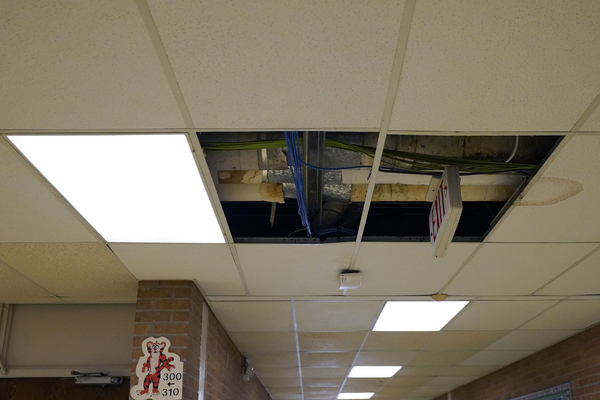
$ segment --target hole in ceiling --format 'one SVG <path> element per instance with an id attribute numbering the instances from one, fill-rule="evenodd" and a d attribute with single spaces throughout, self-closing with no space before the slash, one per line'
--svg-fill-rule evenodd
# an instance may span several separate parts
<path id="1" fill-rule="evenodd" d="M 373 133 L 335 132 L 300 132 L 296 135 L 283 132 L 198 133 L 230 230 L 236 242 L 299 243 L 324 243 L 355 240 L 364 206 L 378 135 Z M 463 210 L 453 241 L 482 241 L 501 215 L 535 174 L 563 137 L 556 136 L 480 136 L 388 135 L 363 235 L 363 241 L 429 241 L 429 214 L 432 203 L 430 184 L 432 177 L 439 177 L 445 165 L 456 165 L 460 171 Z"/>

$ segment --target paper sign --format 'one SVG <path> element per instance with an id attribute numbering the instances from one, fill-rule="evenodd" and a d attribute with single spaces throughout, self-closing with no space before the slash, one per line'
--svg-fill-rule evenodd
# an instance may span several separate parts
<path id="1" fill-rule="evenodd" d="M 171 399 L 175 400 L 183 398 L 182 390 L 183 384 L 183 364 L 180 360 L 179 355 L 168 351 L 171 344 L 169 340 L 165 337 L 154 338 L 153 336 L 143 340 L 142 347 L 144 354 L 139 360 L 136 369 L 136 374 L 138 378 L 138 385 L 132 387 L 130 391 L 131 397 L 136 400 L 153 399 Z"/>

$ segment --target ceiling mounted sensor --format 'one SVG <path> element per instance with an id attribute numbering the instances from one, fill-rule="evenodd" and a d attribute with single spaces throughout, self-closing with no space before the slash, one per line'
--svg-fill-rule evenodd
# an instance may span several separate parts
<path id="1" fill-rule="evenodd" d="M 121 135 L 106 134 L 97 135 L 9 135 L 8 139 L 90 224 L 107 242 L 224 243 L 224 237 L 196 164 L 187 136 L 183 134 Z"/>
<path id="2" fill-rule="evenodd" d="M 377 174 L 372 171 L 378 137 L 377 133 L 337 132 L 204 132 L 198 134 L 229 226 L 236 242 L 297 243 L 324 243 L 354 241 L 358 234 L 371 178 L 376 178 L 361 241 L 431 241 L 430 229 L 432 202 L 437 213 L 434 250 L 437 257 L 441 257 L 451 241 L 482 241 L 502 214 L 506 210 L 560 141 L 561 136 L 521 136 L 517 142 L 514 136 L 468 136 L 388 135 Z M 460 179 L 453 196 L 462 198 L 462 213 L 456 213 L 460 206 L 436 200 L 441 176 L 448 167 L 456 172 Z"/>
<path id="3" fill-rule="evenodd" d="M 339 289 L 342 290 L 357 289 L 361 286 L 362 282 L 362 276 L 360 272 L 361 271 L 343 270 L 339 277 Z"/>
<path id="4" fill-rule="evenodd" d="M 372 331 L 439 331 L 463 309 L 470 302 L 466 301 L 388 301 L 384 307 Z"/>

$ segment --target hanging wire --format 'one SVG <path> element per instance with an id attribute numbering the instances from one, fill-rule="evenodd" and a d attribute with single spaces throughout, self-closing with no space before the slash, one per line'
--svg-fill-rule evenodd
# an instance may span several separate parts
<path id="1" fill-rule="evenodd" d="M 290 132 L 285 132 L 285 141 L 288 150 L 287 155 L 289 167 L 294 181 L 296 196 L 298 204 L 298 213 L 301 219 L 302 225 L 306 228 L 308 237 L 312 237 L 312 235 L 306 204 L 302 166 L 301 154 L 299 140 L 299 136 L 297 131 Z"/>

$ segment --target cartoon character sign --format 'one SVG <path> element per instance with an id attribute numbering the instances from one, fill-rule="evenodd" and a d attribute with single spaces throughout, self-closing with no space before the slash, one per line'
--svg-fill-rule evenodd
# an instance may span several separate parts
<path id="1" fill-rule="evenodd" d="M 137 400 L 150 399 L 182 399 L 182 390 L 183 364 L 177 354 L 167 352 L 171 344 L 167 338 L 163 337 L 156 338 L 150 337 L 143 341 L 142 346 L 144 353 L 139 359 L 136 370 L 136 374 L 138 377 L 138 385 L 132 387 L 130 393 L 132 398 Z"/>

